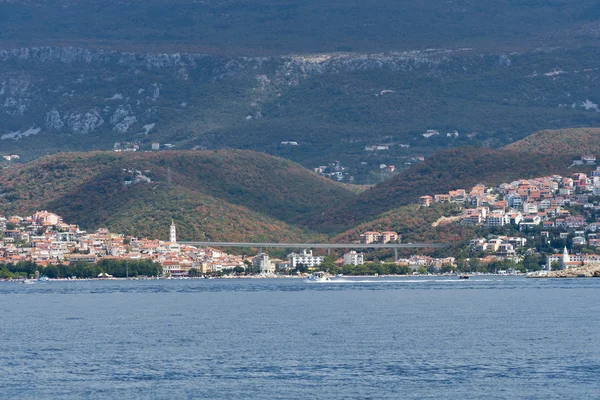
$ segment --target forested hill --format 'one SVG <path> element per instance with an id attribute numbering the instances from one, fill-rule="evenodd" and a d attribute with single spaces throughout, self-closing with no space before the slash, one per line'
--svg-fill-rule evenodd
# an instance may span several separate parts
<path id="1" fill-rule="evenodd" d="M 532 153 L 482 148 L 457 148 L 436 153 L 425 161 L 362 193 L 355 199 L 336 207 L 330 208 L 315 216 L 311 223 L 327 230 L 337 231 L 351 228 L 358 223 L 366 221 L 395 208 L 417 202 L 420 196 L 441 193 L 460 188 L 469 189 L 478 183 L 495 184 L 513 180 L 566 172 L 573 159 L 573 155 L 564 153 L 554 154 Z"/>
<path id="2" fill-rule="evenodd" d="M 417 234 L 400 222 L 411 209 L 397 209 L 402 206 L 416 203 L 420 196 L 446 192 L 458 188 L 468 189 L 479 183 L 490 185 L 518 179 L 567 172 L 574 156 L 567 154 L 548 154 L 479 148 L 459 148 L 439 152 L 417 165 L 380 184 L 359 193 L 317 175 L 290 161 L 255 152 L 238 150 L 206 151 L 170 151 L 133 153 L 121 152 L 61 153 L 0 171 L 0 215 L 28 214 L 40 209 L 47 209 L 64 216 L 65 220 L 88 229 L 107 227 L 114 231 L 144 236 L 165 238 L 172 218 L 176 222 L 182 239 L 281 241 L 324 240 L 329 236 L 351 229 L 372 226 L 364 223 L 376 220 L 374 226 L 388 226 L 393 220 L 407 237 L 425 241 L 425 235 L 437 238 L 431 229 Z M 353 237 L 359 232 L 355 229 L 340 237 Z M 449 239 L 455 232 L 439 238 Z"/>
<path id="3" fill-rule="evenodd" d="M 90 153 L 63 153 L 0 171 L 0 215 L 27 214 L 39 209 L 47 209 L 62 215 L 67 222 L 76 223 L 89 229 L 105 226 L 115 231 L 161 238 L 166 236 L 171 219 L 176 221 L 182 239 L 209 240 L 298 240 L 319 237 L 309 229 L 300 229 L 297 224 L 305 215 L 317 213 L 338 202 L 346 202 L 357 196 L 342 186 L 315 174 L 292 162 L 263 154 L 246 151 L 215 151 L 136 153 L 94 152 Z"/>
<path id="4" fill-rule="evenodd" d="M 596 128 L 577 128 L 573 129 L 551 130 L 539 131 L 505 147 L 506 150 L 525 152 L 531 152 L 547 154 L 567 154 L 582 155 L 589 154 L 600 155 L 600 129 Z"/>

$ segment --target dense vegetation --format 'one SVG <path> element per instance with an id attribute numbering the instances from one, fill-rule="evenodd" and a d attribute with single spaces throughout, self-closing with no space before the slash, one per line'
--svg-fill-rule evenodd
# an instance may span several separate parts
<path id="1" fill-rule="evenodd" d="M 82 278 L 96 278 L 101 274 L 106 274 L 121 278 L 127 277 L 148 276 L 159 276 L 162 272 L 162 268 L 160 264 L 147 260 L 138 260 L 126 261 L 105 259 L 96 264 L 74 263 L 69 265 L 61 264 L 42 267 L 33 262 L 21 262 L 14 264 L 0 264 L 0 279 L 16 278 L 21 277 L 33 277 L 37 272 L 50 278 L 69 278 L 73 277 Z"/>
<path id="2" fill-rule="evenodd" d="M 368 231 L 393 231 L 398 233 L 404 243 L 415 242 L 457 242 L 474 235 L 475 229 L 471 227 L 454 224 L 441 224 L 437 226 L 432 225 L 441 218 L 462 215 L 462 208 L 456 204 L 436 204 L 430 207 L 419 207 L 415 205 L 407 205 L 381 214 L 374 220 L 363 223 L 339 235 L 335 239 L 341 242 L 349 242 L 358 240 L 361 233 Z"/>
<path id="3" fill-rule="evenodd" d="M 581 128 L 577 129 L 550 130 L 537 132 L 523 139 L 506 146 L 505 149 L 514 151 L 539 153 L 548 154 L 571 154 L 584 155 L 589 154 L 596 155 L 600 155 L 600 129 L 594 128 Z"/>
<path id="4" fill-rule="evenodd" d="M 320 236 L 292 225 L 310 213 L 317 213 L 334 203 L 347 201 L 357 195 L 342 186 L 319 176 L 289 161 L 247 151 L 128 153 L 105 152 L 61 154 L 43 158 L 25 165 L 0 172 L 0 215 L 27 214 L 39 209 L 48 209 L 63 216 L 67 222 L 77 223 L 89 230 L 104 226 L 118 232 L 161 238 L 166 238 L 171 220 L 176 220 L 180 239 L 201 240 L 296 240 Z M 123 184 L 135 180 L 136 170 L 150 178 L 152 182 Z"/>
<path id="5" fill-rule="evenodd" d="M 335 236 L 338 241 L 356 241 L 361 232 L 368 230 L 391 230 L 401 233 L 405 242 L 436 241 L 457 241 L 472 234 L 469 228 L 453 225 L 431 226 L 438 218 L 456 216 L 460 211 L 456 206 L 448 205 L 420 209 L 414 206 L 420 196 L 446 192 L 458 188 L 469 189 L 477 183 L 492 185 L 516 179 L 566 172 L 574 156 L 530 153 L 480 148 L 460 148 L 440 152 L 389 180 L 357 194 L 286 160 L 247 151 L 215 151 L 132 153 L 99 152 L 91 153 L 65 153 L 42 158 L 22 166 L 6 169 L 0 173 L 0 215 L 27 214 L 39 209 L 48 209 L 63 215 L 66 221 L 77 223 L 89 230 L 104 226 L 119 232 L 165 239 L 171 219 L 176 221 L 181 239 L 201 240 L 266 241 L 325 240 L 324 234 Z M 152 182 L 131 183 L 139 172 L 146 175 Z"/>

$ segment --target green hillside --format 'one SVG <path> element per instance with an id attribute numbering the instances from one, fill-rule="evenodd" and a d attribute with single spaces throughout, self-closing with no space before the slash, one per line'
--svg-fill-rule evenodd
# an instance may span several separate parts
<path id="1" fill-rule="evenodd" d="M 417 165 L 380 184 L 358 192 L 319 176 L 292 162 L 264 154 L 241 150 L 197 151 L 61 153 L 2 170 L 0 174 L 0 215 L 27 214 L 39 209 L 47 209 L 64 216 L 66 220 L 90 229 L 106 226 L 115 231 L 151 237 L 165 237 L 170 220 L 175 219 L 183 239 L 282 241 L 309 240 L 357 240 L 360 233 L 366 230 L 393 230 L 402 234 L 405 241 L 456 241 L 470 233 L 452 226 L 431 227 L 431 223 L 443 216 L 453 216 L 456 210 L 449 208 L 416 209 L 414 205 L 422 195 L 431 195 L 459 188 L 469 189 L 479 183 L 490 185 L 512 180 L 556 173 L 568 173 L 573 156 L 481 148 L 459 148 L 439 152 Z"/>
<path id="2" fill-rule="evenodd" d="M 596 155 L 600 155 L 600 129 L 596 128 L 580 128 L 576 129 L 547 130 L 534 133 L 521 140 L 506 146 L 505 149 L 514 151 L 542 153 L 547 154 L 565 154 L 582 155 L 590 153 Z"/>
<path id="3" fill-rule="evenodd" d="M 463 240 L 467 237 L 473 236 L 476 231 L 475 227 L 453 224 L 431 226 L 442 217 L 451 217 L 463 214 L 460 208 L 457 204 L 438 204 L 432 207 L 420 208 L 415 204 L 405 206 L 383 213 L 373 220 L 358 225 L 336 236 L 334 240 L 342 242 L 350 242 L 359 240 L 361 234 L 368 231 L 393 231 L 401 235 L 403 243 L 434 242 L 455 242 Z"/>
<path id="4" fill-rule="evenodd" d="M 132 234 L 163 237 L 171 220 L 175 219 L 180 227 L 180 236 L 185 239 L 232 240 L 297 240 L 316 236 L 313 231 L 294 226 L 306 215 L 320 212 L 331 204 L 347 201 L 357 196 L 343 186 L 321 177 L 289 161 L 262 154 L 245 151 L 218 151 L 131 153 L 98 152 L 90 153 L 65 153 L 46 157 L 24 165 L 4 170 L 0 174 L 0 187 L 1 193 L 0 214 L 27 214 L 39 209 L 48 209 L 64 216 L 65 220 L 92 229 L 102 226 Z M 136 175 L 143 175 L 152 181 L 135 183 Z"/>
<path id="5" fill-rule="evenodd" d="M 541 129 L 600 125 L 600 114 L 593 109 L 593 104 L 600 104 L 599 70 L 588 66 L 598 62 L 600 53 L 593 47 L 582 46 L 575 49 L 564 48 L 522 53 L 478 53 L 472 50 L 414 52 L 382 54 L 326 54 L 320 57 L 292 56 L 257 58 L 179 54 L 127 53 L 66 47 L 17 49 L 0 53 L 0 154 L 19 154 L 24 161 L 62 151 L 110 150 L 116 142 L 138 142 L 142 150 L 149 150 L 153 142 L 174 145 L 177 150 L 234 148 L 252 150 L 287 158 L 312 168 L 339 160 L 355 178 L 355 183 L 373 184 L 380 180 L 374 174 L 382 163 L 403 169 L 417 156 L 426 156 L 441 149 L 465 146 L 501 147 Z M 390 145 L 387 151 L 368 152 L 365 148 L 377 144 Z M 440 134 L 426 139 L 422 134 L 429 129 L 439 130 Z M 298 142 L 298 146 L 281 145 L 286 141 Z"/>

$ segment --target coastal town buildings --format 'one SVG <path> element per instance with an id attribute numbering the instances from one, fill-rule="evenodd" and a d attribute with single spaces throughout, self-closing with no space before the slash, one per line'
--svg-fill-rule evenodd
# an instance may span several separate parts
<path id="1" fill-rule="evenodd" d="M 0 216 L 0 230 L 3 234 L 0 243 L 0 264 L 31 261 L 43 266 L 59 264 L 95 263 L 103 259 L 122 260 L 150 260 L 158 263 L 162 266 L 164 274 L 174 276 L 187 275 L 193 267 L 205 274 L 214 273 L 239 267 L 247 267 L 242 256 L 230 255 L 213 248 L 201 248 L 177 243 L 177 231 L 174 223 L 170 225 L 168 242 L 154 239 L 140 238 L 111 233 L 105 227 L 92 232 L 81 230 L 78 226 L 65 223 L 57 214 L 42 210 L 28 217 L 12 216 Z"/>
<path id="2" fill-rule="evenodd" d="M 368 231 L 360 235 L 360 243 L 365 244 L 370 244 L 377 243 L 386 244 L 392 242 L 397 242 L 399 239 L 399 235 L 395 232 L 389 231 L 381 232 Z"/>
<path id="3" fill-rule="evenodd" d="M 491 227 L 500 227 L 511 224 L 523 229 L 541 226 L 548 229 L 555 228 L 570 230 L 581 229 L 594 232 L 596 228 L 596 221 L 588 221 L 581 215 L 571 215 L 570 207 L 579 206 L 591 211 L 600 211 L 600 205 L 594 205 L 590 200 L 596 193 L 600 194 L 600 166 L 589 176 L 583 173 L 574 173 L 569 177 L 556 175 L 504 183 L 496 187 L 486 187 L 482 185 L 477 185 L 468 192 L 463 189 L 452 190 L 447 193 L 439 193 L 432 196 L 422 196 L 419 200 L 419 205 L 425 207 L 438 203 L 457 203 L 463 207 L 463 214 L 459 223 L 467 225 L 477 225 Z"/>
<path id="4" fill-rule="evenodd" d="M 298 265 L 302 265 L 308 268 L 313 268 L 319 266 L 323 261 L 325 257 L 319 256 L 314 256 L 312 250 L 305 249 L 302 253 L 290 253 L 287 258 L 288 258 L 290 268 L 295 270 Z"/>
<path id="5" fill-rule="evenodd" d="M 364 263 L 364 256 L 362 253 L 358 253 L 355 251 L 350 251 L 349 253 L 345 253 L 343 256 L 343 264 L 346 265 L 363 265 Z"/>
<path id="6" fill-rule="evenodd" d="M 454 257 L 440 258 L 435 258 L 426 256 L 418 255 L 414 255 L 407 258 L 397 260 L 397 264 L 402 265 L 408 266 L 414 271 L 418 271 L 421 267 L 424 268 L 439 272 L 443 266 L 456 267 L 456 261 Z"/>
<path id="7" fill-rule="evenodd" d="M 265 253 L 261 253 L 256 256 L 252 259 L 252 263 L 255 269 L 259 271 L 262 274 L 274 274 L 276 270 L 276 265 L 273 260 L 270 259 L 269 255 Z"/>

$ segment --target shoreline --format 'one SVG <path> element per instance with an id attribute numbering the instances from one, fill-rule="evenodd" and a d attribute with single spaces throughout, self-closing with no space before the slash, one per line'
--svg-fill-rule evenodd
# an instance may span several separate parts
<path id="1" fill-rule="evenodd" d="M 549 271 L 543 274 L 535 274 L 526 277 L 528 278 L 541 279 L 546 278 L 550 279 L 563 278 L 600 278 L 600 264 L 591 264 L 575 268 L 568 268 L 563 270 Z"/>
<path id="2" fill-rule="evenodd" d="M 49 278 L 46 282 L 54 281 L 61 282 L 94 281 L 147 281 L 166 280 L 170 281 L 191 280 L 241 279 L 307 279 L 310 275 L 297 276 L 291 275 L 281 275 L 265 276 L 256 275 L 252 276 L 230 276 L 208 277 L 174 277 L 170 278 L 160 277 L 143 277 L 139 278 L 135 277 L 123 278 L 125 277 L 95 278 Z M 374 278 L 401 278 L 405 279 L 424 278 L 453 278 L 458 279 L 458 275 L 437 274 L 421 275 L 395 275 L 349 275 L 333 276 L 333 278 L 346 279 L 359 278 L 357 279 Z M 466 275 L 470 278 L 477 277 L 493 276 L 498 277 L 522 277 L 526 274 L 502 274 L 481 273 L 477 274 L 460 274 Z M 19 278 L 15 279 L 0 279 L 0 282 L 4 282 L 23 283 L 26 279 Z M 529 278 L 539 278 L 547 276 L 526 276 Z M 42 283 L 45 281 L 39 281 L 32 278 L 33 282 L 38 283 Z"/>

